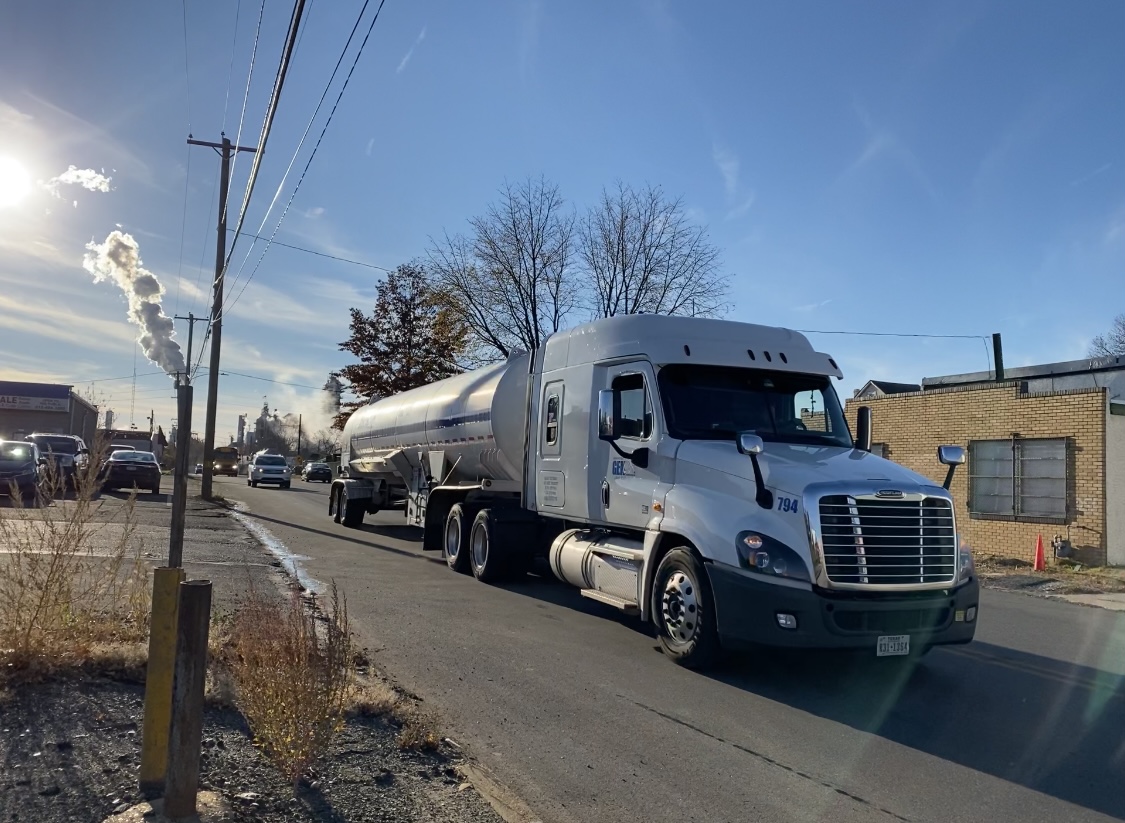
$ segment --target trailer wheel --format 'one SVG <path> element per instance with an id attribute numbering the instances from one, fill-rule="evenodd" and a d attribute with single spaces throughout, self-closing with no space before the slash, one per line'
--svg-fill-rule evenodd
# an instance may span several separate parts
<path id="1" fill-rule="evenodd" d="M 460 573 L 468 573 L 470 566 L 470 558 L 471 550 L 470 546 L 472 522 L 469 514 L 460 503 L 456 503 L 451 508 L 446 518 L 443 539 L 443 554 L 449 568 Z"/>
<path id="2" fill-rule="evenodd" d="M 508 571 L 504 547 L 496 538 L 498 530 L 495 517 L 489 509 L 483 509 L 477 515 L 473 523 L 469 542 L 471 567 L 474 576 L 481 582 L 492 583 L 502 580 Z"/>
<path id="3" fill-rule="evenodd" d="M 347 528 L 357 528 L 361 526 L 364 518 L 365 501 L 361 500 L 350 500 L 347 493 L 347 485 L 341 487 L 338 506 L 340 517 L 340 521 Z"/>
<path id="4" fill-rule="evenodd" d="M 715 612 L 711 588 L 701 563 L 691 551 L 685 548 L 677 548 L 668 552 L 662 559 L 657 569 L 652 592 L 651 610 L 657 629 L 659 642 L 665 654 L 674 662 L 688 668 L 703 668 L 716 661 L 720 649 L 715 622 Z"/>
<path id="5" fill-rule="evenodd" d="M 340 490 L 338 488 L 334 488 L 330 491 L 329 500 L 328 512 L 334 522 L 339 523 L 341 519 L 339 501 L 339 494 Z"/>

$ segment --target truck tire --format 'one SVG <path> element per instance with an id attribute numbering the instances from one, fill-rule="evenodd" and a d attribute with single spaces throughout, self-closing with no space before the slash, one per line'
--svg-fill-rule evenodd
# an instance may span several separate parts
<path id="1" fill-rule="evenodd" d="M 488 509 L 483 509 L 476 515 L 471 529 L 469 545 L 471 570 L 475 578 L 484 583 L 494 583 L 503 579 L 508 571 L 508 567 L 504 544 L 496 539 L 498 530 L 494 514 Z"/>
<path id="2" fill-rule="evenodd" d="M 340 490 L 338 507 L 339 511 L 340 521 L 346 528 L 359 528 L 362 524 L 365 511 L 365 500 L 349 500 L 346 484 Z"/>
<path id="3" fill-rule="evenodd" d="M 703 668 L 715 662 L 720 652 L 712 593 L 706 573 L 697 557 L 688 548 L 677 548 L 670 551 L 662 558 L 655 575 L 651 598 L 651 611 L 657 630 L 658 640 L 664 652 L 673 662 L 688 668 Z"/>
<path id="4" fill-rule="evenodd" d="M 340 488 L 332 488 L 330 491 L 328 509 L 328 513 L 334 523 L 340 523 L 341 519 L 339 501 Z"/>
<path id="5" fill-rule="evenodd" d="M 470 543 L 473 520 L 471 515 L 462 504 L 456 503 L 451 508 L 447 516 L 445 523 L 442 552 L 448 567 L 459 573 L 468 573 L 470 569 L 470 556 L 471 552 Z"/>

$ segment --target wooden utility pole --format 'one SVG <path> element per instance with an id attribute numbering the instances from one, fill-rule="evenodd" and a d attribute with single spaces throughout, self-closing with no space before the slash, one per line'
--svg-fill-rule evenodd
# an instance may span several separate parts
<path id="1" fill-rule="evenodd" d="M 226 250 L 227 206 L 231 159 L 238 151 L 256 152 L 256 148 L 236 146 L 223 133 L 221 143 L 193 140 L 189 134 L 188 144 L 209 147 L 218 151 L 221 158 L 221 173 L 219 191 L 219 213 L 217 233 L 215 278 L 213 285 L 213 303 L 210 320 L 211 344 L 204 440 L 203 470 L 201 493 L 204 499 L 212 499 L 214 444 L 217 409 L 217 394 L 219 374 Z"/>
<path id="2" fill-rule="evenodd" d="M 186 360 L 187 370 L 181 378 L 178 375 L 178 380 L 186 385 L 190 380 L 190 369 L 193 344 L 193 339 L 194 323 L 206 320 L 206 318 L 196 318 L 193 313 L 189 312 L 186 316 L 175 315 L 173 319 L 189 321 L 189 328 L 187 341 Z"/>

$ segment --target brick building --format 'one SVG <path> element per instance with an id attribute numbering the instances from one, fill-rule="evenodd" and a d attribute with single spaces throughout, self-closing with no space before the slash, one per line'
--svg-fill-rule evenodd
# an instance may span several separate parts
<path id="1" fill-rule="evenodd" d="M 871 407 L 873 451 L 941 483 L 946 471 L 936 460 L 936 448 L 944 443 L 965 447 L 969 462 L 957 469 L 951 489 L 956 502 L 959 531 L 978 553 L 1031 560 L 1037 536 L 1041 534 L 1049 558 L 1054 534 L 1070 540 L 1078 560 L 1091 564 L 1125 565 L 1125 401 L 1117 390 L 1116 374 L 1086 382 L 1088 387 L 1053 388 L 1028 378 L 1001 382 L 931 380 L 926 390 L 847 400 L 844 408 L 853 431 L 859 405 Z"/>
<path id="2" fill-rule="evenodd" d="M 89 444 L 93 443 L 97 426 L 98 412 L 96 407 L 75 393 L 69 385 L 8 381 L 0 381 L 0 439 L 20 439 L 35 432 L 67 434 L 80 436 Z"/>

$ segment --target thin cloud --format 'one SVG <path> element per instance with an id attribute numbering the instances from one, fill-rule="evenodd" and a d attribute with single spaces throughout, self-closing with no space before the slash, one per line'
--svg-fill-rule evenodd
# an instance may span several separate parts
<path id="1" fill-rule="evenodd" d="M 725 216 L 725 220 L 733 220 L 743 216 L 747 213 L 754 203 L 756 199 L 755 193 L 751 192 L 749 196 L 739 205 L 727 212 Z"/>
<path id="2" fill-rule="evenodd" d="M 885 158 L 891 160 L 910 176 L 926 193 L 932 199 L 937 200 L 938 193 L 915 154 L 898 136 L 875 123 L 863 107 L 854 102 L 853 109 L 868 134 L 867 139 L 861 152 L 845 169 L 837 178 L 836 185 L 869 166 Z"/>
<path id="3" fill-rule="evenodd" d="M 372 136 L 369 140 L 366 146 L 365 153 L 366 156 L 370 157 L 372 154 L 374 143 L 374 139 Z"/>
<path id="4" fill-rule="evenodd" d="M 1111 244 L 1121 239 L 1125 238 L 1125 205 L 1116 211 L 1111 217 L 1105 233 L 1104 240 L 1106 244 Z"/>
<path id="5" fill-rule="evenodd" d="M 423 26 L 418 36 L 407 52 L 401 60 L 396 70 L 396 74 L 400 73 L 404 70 L 411 59 L 416 49 L 424 41 L 427 31 L 427 26 Z"/>
<path id="6" fill-rule="evenodd" d="M 1112 168 L 1112 163 L 1107 163 L 1094 170 L 1070 182 L 1070 186 L 1077 187 L 1103 174 Z"/>
<path id="7" fill-rule="evenodd" d="M 526 81 L 529 68 L 538 45 L 542 17 L 543 5 L 542 0 L 529 0 L 524 7 L 523 18 L 518 45 L 518 55 L 521 80 Z"/>
<path id="8" fill-rule="evenodd" d="M 727 148 L 714 145 L 712 154 L 712 158 L 722 177 L 728 199 L 733 199 L 737 191 L 740 168 L 739 157 Z"/>
<path id="9" fill-rule="evenodd" d="M 806 313 L 812 312 L 831 303 L 833 299 L 826 299 L 822 301 L 791 307 L 791 311 Z"/>

